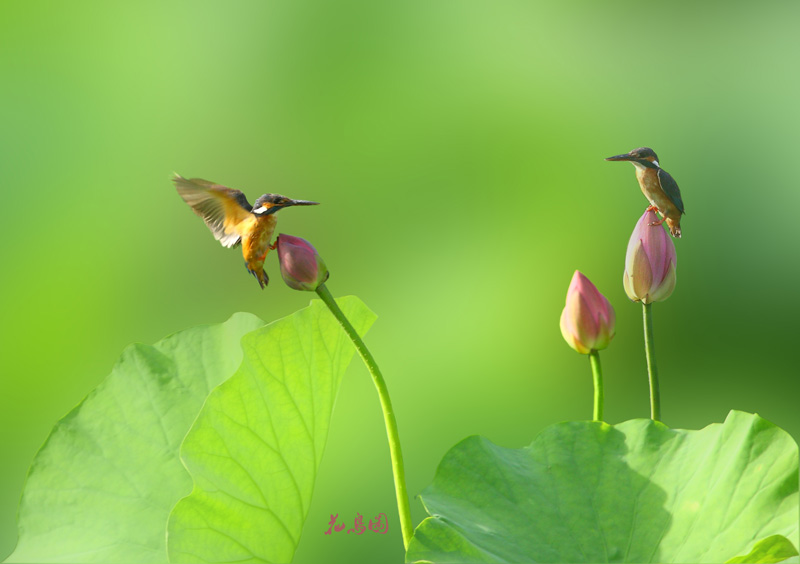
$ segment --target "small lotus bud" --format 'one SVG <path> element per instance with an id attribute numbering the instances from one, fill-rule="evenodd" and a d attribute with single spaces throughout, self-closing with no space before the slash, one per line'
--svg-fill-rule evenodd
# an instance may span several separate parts
<path id="1" fill-rule="evenodd" d="M 588 354 L 593 350 L 600 350 L 606 348 L 615 333 L 615 312 L 608 300 L 597 289 L 588 278 L 576 270 L 568 290 L 565 306 L 561 316 L 560 325 L 563 337 L 571 347 L 581 354 Z"/>
<path id="2" fill-rule="evenodd" d="M 641 301 L 646 304 L 666 300 L 673 292 L 676 282 L 676 250 L 673 242 L 661 225 L 652 225 L 658 221 L 655 211 L 646 211 L 636 224 L 628 245 L 623 278 L 623 285 L 626 293 L 632 301 Z"/>
<path id="3" fill-rule="evenodd" d="M 324 262 L 315 249 L 310 243 L 302 238 L 282 234 L 278 237 L 277 244 L 281 273 L 286 284 L 293 289 L 307 291 L 314 291 L 328 279 L 329 273 Z"/>

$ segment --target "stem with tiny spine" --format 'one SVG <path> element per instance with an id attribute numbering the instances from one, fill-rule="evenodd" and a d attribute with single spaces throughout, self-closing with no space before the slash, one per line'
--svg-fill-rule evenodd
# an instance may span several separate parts
<path id="1" fill-rule="evenodd" d="M 378 393 L 384 417 L 388 440 L 399 516 L 404 546 L 406 550 L 413 534 L 413 526 L 411 521 L 409 500 L 407 491 L 402 453 L 397 424 L 386 384 L 378 366 L 365 344 L 337 304 L 324 283 L 317 287 L 316 292 L 335 317 L 351 340 L 366 366 L 372 377 Z"/>
<path id="2" fill-rule="evenodd" d="M 660 396 L 658 378 L 658 374 L 655 357 L 655 350 L 653 324 L 651 307 L 652 303 L 643 303 L 644 338 L 649 379 L 650 389 L 651 419 L 657 421 L 661 421 Z"/>

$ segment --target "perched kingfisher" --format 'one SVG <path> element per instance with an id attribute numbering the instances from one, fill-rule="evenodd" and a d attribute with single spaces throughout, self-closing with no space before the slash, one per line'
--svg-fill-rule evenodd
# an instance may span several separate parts
<path id="1" fill-rule="evenodd" d="M 203 219 L 218 241 L 225 247 L 233 248 L 241 243 L 246 268 L 258 281 L 262 289 L 267 285 L 269 280 L 263 266 L 267 253 L 276 247 L 270 242 L 276 226 L 276 212 L 286 207 L 300 205 L 318 205 L 317 201 L 293 200 L 278 194 L 263 194 L 251 206 L 242 192 L 201 179 L 186 179 L 176 174 L 173 179 L 179 194 L 195 213 Z"/>
<path id="2" fill-rule="evenodd" d="M 685 210 L 678 185 L 672 177 L 660 167 L 657 155 L 651 148 L 641 147 L 627 153 L 606 158 L 607 161 L 629 161 L 636 167 L 636 176 L 642 191 L 651 205 L 647 210 L 656 210 L 663 218 L 659 221 L 652 224 L 661 225 L 665 220 L 673 237 L 681 237 L 680 219 Z"/>

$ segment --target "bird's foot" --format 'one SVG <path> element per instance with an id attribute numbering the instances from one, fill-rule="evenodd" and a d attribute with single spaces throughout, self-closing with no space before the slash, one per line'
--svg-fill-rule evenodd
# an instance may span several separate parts
<path id="1" fill-rule="evenodd" d="M 649 223 L 650 226 L 658 226 L 662 224 L 665 220 L 666 219 L 665 215 L 661 212 L 660 211 L 657 206 L 653 205 L 651 205 L 647 207 L 646 212 L 650 212 L 651 211 L 656 212 L 662 216 L 661 219 L 654 222 Z"/>
<path id="2" fill-rule="evenodd" d="M 277 247 L 277 238 L 275 242 L 275 243 L 270 244 L 269 247 L 270 250 L 275 250 Z M 265 254 L 266 256 L 266 253 Z"/>

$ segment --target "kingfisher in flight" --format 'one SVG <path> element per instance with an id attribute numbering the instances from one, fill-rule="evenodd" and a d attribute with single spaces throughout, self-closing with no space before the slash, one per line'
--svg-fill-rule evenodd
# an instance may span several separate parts
<path id="1" fill-rule="evenodd" d="M 630 161 L 636 169 L 636 176 L 642 191 L 650 203 L 647 211 L 657 211 L 663 218 L 651 225 L 661 225 L 665 220 L 673 237 L 681 238 L 680 220 L 685 211 L 679 188 L 675 180 L 665 171 L 660 167 L 658 157 L 652 149 L 647 147 L 641 147 L 627 153 L 606 158 L 607 161 Z"/>
<path id="2" fill-rule="evenodd" d="M 259 197 L 252 207 L 241 191 L 200 179 L 186 179 L 177 174 L 172 178 L 178 193 L 197 215 L 203 219 L 217 240 L 225 247 L 232 248 L 241 244 L 246 268 L 258 281 L 262 289 L 268 284 L 269 279 L 263 267 L 267 253 L 276 247 L 271 241 L 276 225 L 276 212 L 286 207 L 297 206 L 317 205 L 318 201 L 294 200 L 278 194 L 265 194 Z"/>

